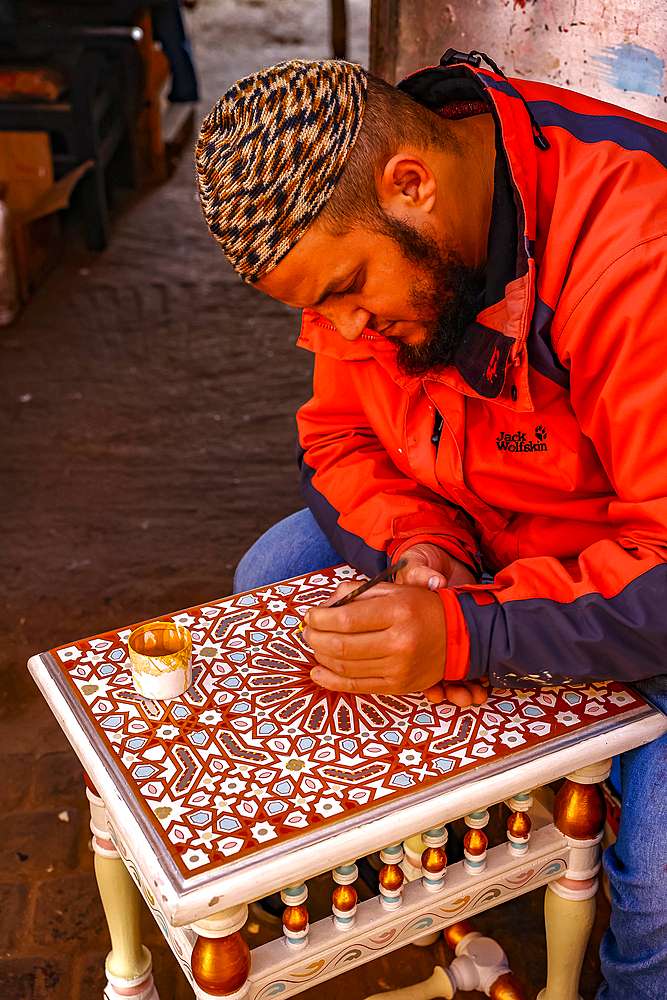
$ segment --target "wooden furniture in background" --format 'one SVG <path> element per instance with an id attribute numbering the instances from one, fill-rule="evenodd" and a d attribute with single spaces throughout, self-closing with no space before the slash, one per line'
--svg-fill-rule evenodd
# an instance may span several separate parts
<path id="1" fill-rule="evenodd" d="M 57 252 L 59 231 L 55 213 L 68 205 L 71 193 L 80 180 L 93 165 L 91 161 L 84 161 L 55 182 L 49 135 L 43 132 L 0 132 L 0 200 L 6 210 L 3 214 L 2 262 L 0 266 L 3 277 L 0 283 L 0 326 L 11 322 L 23 302 L 27 301 L 31 289 Z"/>
<path id="2" fill-rule="evenodd" d="M 33 65 L 37 62 L 63 70 L 69 82 L 67 90 L 53 101 L 26 95 L 24 100 L 0 100 L 0 131 L 43 132 L 49 134 L 54 175 L 57 180 L 87 161 L 93 164 L 81 183 L 81 198 L 88 245 L 95 250 L 104 249 L 108 241 L 108 214 L 107 189 L 109 166 L 114 161 L 114 181 L 130 188 L 134 183 L 134 129 L 138 104 L 143 94 L 142 65 L 137 52 L 135 37 L 141 33 L 129 26 L 78 27 L 56 23 L 52 24 L 30 23 L 3 25 L 1 52 L 8 65 Z"/>
<path id="3" fill-rule="evenodd" d="M 153 183 L 159 183 L 166 179 L 168 172 L 167 153 L 162 128 L 162 118 L 163 112 L 161 99 L 170 76 L 169 64 L 160 47 L 154 41 L 149 10 L 145 10 L 136 25 L 141 29 L 142 37 L 137 44 L 145 67 L 145 86 L 144 105 L 137 124 L 137 140 L 140 152 L 147 166 L 147 172 Z"/>
<path id="4" fill-rule="evenodd" d="M 347 59 L 347 13 L 345 0 L 330 0 L 331 34 L 332 53 L 334 59 Z"/>

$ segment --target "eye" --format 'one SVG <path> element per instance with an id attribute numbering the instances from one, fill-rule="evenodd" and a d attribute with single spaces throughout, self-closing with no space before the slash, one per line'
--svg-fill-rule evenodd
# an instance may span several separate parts
<path id="1" fill-rule="evenodd" d="M 360 291 L 363 284 L 363 273 L 358 272 L 347 287 L 336 292 L 335 295 L 339 297 Z"/>

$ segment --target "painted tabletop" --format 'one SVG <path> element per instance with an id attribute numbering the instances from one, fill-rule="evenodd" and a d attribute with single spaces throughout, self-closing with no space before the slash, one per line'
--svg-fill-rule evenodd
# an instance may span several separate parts
<path id="1" fill-rule="evenodd" d="M 193 633 L 193 684 L 184 696 L 167 702 L 150 701 L 134 691 L 126 643 L 132 628 L 110 632 L 49 651 L 51 667 L 63 676 L 68 702 L 86 716 L 98 747 L 105 748 L 184 880 L 242 858 L 323 824 L 332 826 L 355 811 L 361 820 L 379 802 L 395 801 L 500 757 L 514 760 L 524 751 L 578 730 L 629 712 L 644 702 L 622 684 L 601 682 L 575 688 L 544 688 L 528 691 L 493 689 L 485 706 L 461 709 L 449 704 L 433 706 L 419 693 L 408 696 L 349 696 L 325 691 L 309 679 L 315 659 L 297 629 L 306 611 L 329 597 L 342 580 L 362 578 L 350 566 L 341 566 L 165 616 Z"/>

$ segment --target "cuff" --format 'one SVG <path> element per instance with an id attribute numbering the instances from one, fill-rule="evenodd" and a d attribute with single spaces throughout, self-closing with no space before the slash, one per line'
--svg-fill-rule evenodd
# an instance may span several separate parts
<path id="1" fill-rule="evenodd" d="M 470 641 L 467 625 L 456 593 L 450 589 L 441 589 L 437 591 L 443 603 L 447 632 L 447 655 L 444 678 L 445 682 L 462 680 L 467 676 L 470 664 Z"/>

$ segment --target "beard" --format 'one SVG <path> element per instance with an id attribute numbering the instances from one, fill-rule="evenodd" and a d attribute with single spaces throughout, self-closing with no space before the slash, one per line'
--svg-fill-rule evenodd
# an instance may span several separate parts
<path id="1" fill-rule="evenodd" d="M 413 286 L 410 301 L 424 320 L 425 338 L 419 345 L 413 345 L 399 342 L 395 349 L 395 362 L 403 376 L 420 377 L 437 368 L 451 366 L 467 325 L 474 321 L 479 310 L 479 295 L 485 283 L 466 265 L 453 247 L 440 245 L 435 239 L 417 230 L 409 223 L 384 215 L 382 229 L 397 245 L 403 257 L 421 270 L 422 276 Z"/>

